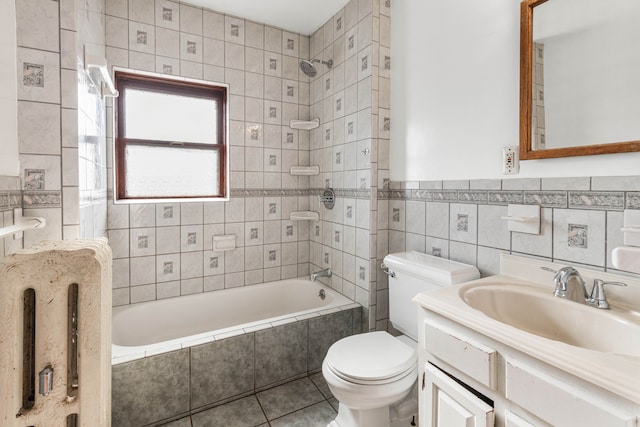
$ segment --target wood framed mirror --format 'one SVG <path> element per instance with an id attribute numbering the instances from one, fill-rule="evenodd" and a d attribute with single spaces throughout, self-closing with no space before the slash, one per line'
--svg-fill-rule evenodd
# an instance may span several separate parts
<path id="1" fill-rule="evenodd" d="M 640 49 L 636 46 L 640 36 L 640 26 L 636 24 L 640 16 L 640 0 L 522 0 L 521 5 L 520 75 L 520 159 L 525 160 L 631 152 L 640 151 Z"/>

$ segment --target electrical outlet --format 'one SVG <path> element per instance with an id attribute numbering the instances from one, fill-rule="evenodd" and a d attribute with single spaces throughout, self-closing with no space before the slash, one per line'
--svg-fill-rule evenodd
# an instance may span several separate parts
<path id="1" fill-rule="evenodd" d="M 519 173 L 519 146 L 505 146 L 503 149 L 503 174 L 508 175 L 515 174 Z"/>

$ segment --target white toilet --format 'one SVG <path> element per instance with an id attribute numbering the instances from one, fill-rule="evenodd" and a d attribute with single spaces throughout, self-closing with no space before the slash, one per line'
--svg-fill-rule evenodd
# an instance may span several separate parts
<path id="1" fill-rule="evenodd" d="M 339 340 L 330 347 L 323 362 L 322 371 L 330 389 L 339 402 L 338 416 L 327 427 L 387 427 L 406 424 L 400 422 L 406 419 L 407 427 L 417 412 L 417 360 L 418 308 L 411 300 L 418 293 L 479 278 L 479 272 L 476 267 L 416 252 L 405 252 L 387 255 L 384 260 L 383 268 L 388 268 L 389 280 L 389 317 L 394 328 L 406 335 L 395 337 L 384 331 L 379 331 L 350 336 Z"/>

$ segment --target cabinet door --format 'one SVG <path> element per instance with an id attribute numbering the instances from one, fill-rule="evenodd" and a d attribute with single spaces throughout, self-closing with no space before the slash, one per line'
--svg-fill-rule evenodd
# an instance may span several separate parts
<path id="1" fill-rule="evenodd" d="M 425 416 L 421 417 L 420 422 L 421 427 L 494 427 L 494 408 L 490 406 L 460 385 L 433 365 L 426 363 L 420 403 L 426 411 L 421 411 Z"/>

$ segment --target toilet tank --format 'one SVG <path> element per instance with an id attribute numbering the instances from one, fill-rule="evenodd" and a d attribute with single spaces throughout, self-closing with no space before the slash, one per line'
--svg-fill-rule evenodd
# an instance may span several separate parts
<path id="1" fill-rule="evenodd" d="M 389 269 L 389 317 L 393 327 L 417 341 L 418 337 L 418 306 L 411 301 L 418 293 L 429 291 L 479 278 L 480 274 L 477 267 L 413 251 L 386 255 L 382 264 Z"/>

